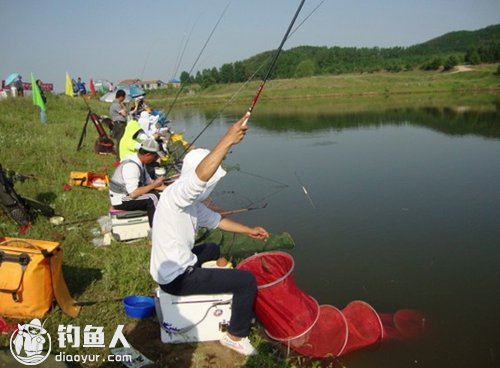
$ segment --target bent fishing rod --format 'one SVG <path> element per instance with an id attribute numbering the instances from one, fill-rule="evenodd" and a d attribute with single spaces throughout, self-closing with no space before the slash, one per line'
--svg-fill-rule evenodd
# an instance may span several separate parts
<path id="1" fill-rule="evenodd" d="M 300 4 L 280 44 L 278 48 L 275 52 L 268 69 L 258 88 L 256 93 L 252 100 L 251 104 L 246 113 L 245 119 L 242 125 L 245 126 L 258 100 L 266 83 L 270 76 L 276 64 L 278 58 L 286 41 L 299 14 L 306 0 L 301 0 Z"/>
<path id="2" fill-rule="evenodd" d="M 246 122 L 250 116 L 250 114 L 256 104 L 265 83 L 269 77 L 284 44 L 286 40 L 302 26 L 309 18 L 326 0 L 322 0 L 305 18 L 291 33 L 290 31 L 305 1 L 303 0 L 300 5 L 277 51 L 273 56 L 269 69 L 261 83 L 257 92 L 258 94 L 253 98 L 251 107 L 249 109 L 248 115 Z M 237 94 L 239 94 L 260 70 L 265 65 L 262 64 L 233 95 L 230 99 L 212 119 L 188 145 L 184 150 L 178 160 L 180 161 L 193 145 L 215 120 L 235 98 Z"/>
<path id="3" fill-rule="evenodd" d="M 252 81 L 254 77 L 260 70 L 264 64 L 262 64 L 247 80 L 231 97 L 224 105 L 214 116 L 205 126 L 195 138 L 187 145 L 177 161 L 180 162 L 185 155 L 191 148 L 194 144 L 203 134 L 219 116 L 221 116 L 224 111 L 233 101 L 240 92 Z"/>
<path id="4" fill-rule="evenodd" d="M 199 60 L 206 47 L 208 43 L 212 37 L 215 31 L 222 19 L 230 5 L 232 1 L 232 0 L 227 3 L 220 16 L 209 35 L 207 39 L 197 57 L 191 68 L 188 73 L 191 74 Z M 185 84 L 182 84 L 177 93 L 166 114 L 167 119 L 169 115 L 178 98 L 180 94 L 184 88 Z"/>

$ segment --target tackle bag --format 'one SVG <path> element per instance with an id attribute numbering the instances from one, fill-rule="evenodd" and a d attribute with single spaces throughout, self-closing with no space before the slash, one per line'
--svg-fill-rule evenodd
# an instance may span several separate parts
<path id="1" fill-rule="evenodd" d="M 84 139 L 86 135 L 86 129 L 90 120 L 94 125 L 98 133 L 98 137 L 94 145 L 94 149 L 97 154 L 115 154 L 114 143 L 109 137 L 105 131 L 102 125 L 101 121 L 101 117 L 94 113 L 89 110 L 77 147 L 78 152 L 82 147 Z"/>
<path id="2" fill-rule="evenodd" d="M 109 185 L 109 178 L 107 174 L 95 172 L 90 172 L 70 171 L 69 186 L 80 186 L 95 189 L 103 190 L 108 189 Z"/>
<path id="3" fill-rule="evenodd" d="M 79 314 L 80 308 L 72 298 L 70 294 L 62 273 L 62 266 L 63 252 L 58 243 L 40 240 L 0 237 L 0 316 L 4 317 L 24 319 L 43 318 L 49 311 L 55 299 L 62 310 L 71 317 L 75 317 Z"/>
<path id="4" fill-rule="evenodd" d="M 114 143 L 110 138 L 106 136 L 107 137 L 98 137 L 95 143 L 94 149 L 96 154 L 115 154 Z"/>

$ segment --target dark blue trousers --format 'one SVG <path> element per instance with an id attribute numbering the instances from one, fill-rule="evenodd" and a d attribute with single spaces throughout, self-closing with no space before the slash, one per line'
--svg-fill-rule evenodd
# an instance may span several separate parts
<path id="1" fill-rule="evenodd" d="M 160 285 L 161 289 L 169 294 L 181 296 L 200 294 L 214 294 L 231 293 L 233 294 L 230 324 L 228 330 L 232 335 L 240 337 L 245 337 L 249 335 L 249 330 L 253 314 L 253 306 L 257 290 L 255 277 L 251 273 L 247 271 L 232 269 L 212 269 L 200 267 L 204 262 L 217 259 L 220 255 L 219 247 L 216 244 L 208 243 L 193 247 L 193 252 L 198 258 L 197 264 L 193 267 L 188 268 L 185 272 L 168 284 Z"/>

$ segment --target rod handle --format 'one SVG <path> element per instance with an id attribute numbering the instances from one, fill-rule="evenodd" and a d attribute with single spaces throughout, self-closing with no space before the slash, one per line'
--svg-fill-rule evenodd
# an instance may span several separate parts
<path id="1" fill-rule="evenodd" d="M 246 126 L 249 119 L 251 115 L 251 112 L 249 111 L 247 111 L 245 115 L 245 118 L 242 124 L 243 127 Z"/>

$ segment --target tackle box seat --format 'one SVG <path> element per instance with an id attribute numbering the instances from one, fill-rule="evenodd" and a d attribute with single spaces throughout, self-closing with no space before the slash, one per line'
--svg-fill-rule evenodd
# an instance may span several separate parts
<path id="1" fill-rule="evenodd" d="M 210 341 L 215 341 L 220 339 L 227 330 L 231 316 L 231 312 L 232 294 L 220 294 L 177 296 L 169 294 L 157 287 L 155 294 L 155 300 L 156 314 L 160 323 L 161 341 L 164 343 L 180 343 Z"/>
<path id="2" fill-rule="evenodd" d="M 109 211 L 109 215 L 111 219 L 113 237 L 119 241 L 125 241 L 149 237 L 148 236 L 150 228 L 146 211 L 139 210 L 129 211 L 119 210 L 111 207 Z"/>
<path id="3" fill-rule="evenodd" d="M 142 210 L 136 210 L 128 211 L 124 210 L 116 209 L 112 206 L 109 211 L 110 216 L 118 218 L 131 218 L 138 217 L 147 216 L 147 212 Z"/>

